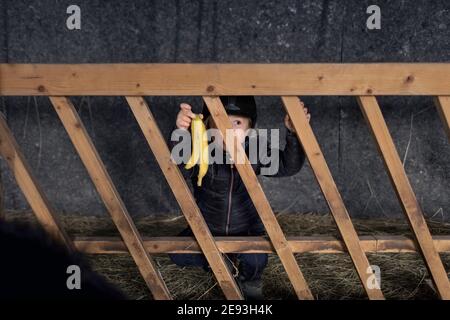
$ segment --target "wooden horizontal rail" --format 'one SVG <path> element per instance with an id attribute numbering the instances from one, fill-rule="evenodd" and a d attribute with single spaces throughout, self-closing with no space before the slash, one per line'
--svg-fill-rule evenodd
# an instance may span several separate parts
<path id="1" fill-rule="evenodd" d="M 376 100 L 375 95 L 435 95 L 435 102 L 448 134 L 450 125 L 450 63 L 372 63 L 368 64 L 0 64 L 0 96 L 49 96 L 68 133 L 121 234 L 122 238 L 101 237 L 75 238 L 74 246 L 82 252 L 95 254 L 130 253 L 156 299 L 170 299 L 170 294 L 149 253 L 204 253 L 227 299 L 243 299 L 242 294 L 226 265 L 222 253 L 277 253 L 299 298 L 312 299 L 312 295 L 293 253 L 349 253 L 370 299 L 384 299 L 381 289 L 368 288 L 369 262 L 364 253 L 392 253 L 415 252 L 421 253 L 441 299 L 450 299 L 450 281 L 438 253 L 450 251 L 450 236 L 431 236 L 419 205 L 399 159 L 398 154 Z M 327 236 L 285 237 L 260 185 L 239 144 L 237 154 L 232 154 L 233 159 L 244 157 L 247 162 L 236 165 L 261 219 L 269 237 L 212 237 L 177 168 L 169 162 L 170 154 L 155 120 L 142 96 L 172 96 L 179 95 L 202 96 L 223 136 L 229 127 L 229 120 L 218 95 L 282 95 L 285 108 L 291 118 L 341 234 L 342 240 Z M 401 236 L 368 236 L 358 237 L 315 138 L 301 107 L 298 95 L 337 95 L 356 96 L 385 162 L 389 174 L 414 234 L 414 239 Z M 75 109 L 66 96 L 126 96 L 143 132 L 196 237 L 164 237 L 142 238 L 129 215 Z M 63 232 L 27 166 L 19 172 L 15 166 L 15 156 L 20 154 L 19 146 L 7 139 L 11 134 L 4 121 L 0 135 L 0 152 L 6 159 L 15 173 L 24 171 L 27 178 L 20 184 L 21 174 L 15 174 L 24 195 L 32 191 L 42 198 L 39 202 L 27 197 L 41 222 Z M 18 163 L 24 166 L 26 161 L 20 155 Z"/>
<path id="2" fill-rule="evenodd" d="M 109 96 L 182 95 L 212 96 L 219 95 L 392 95 L 450 95 L 450 63 L 368 63 L 345 64 L 313 63 L 311 64 L 0 64 L 0 95 L 9 96 L 52 95 L 105 95 Z"/>
<path id="3" fill-rule="evenodd" d="M 334 237 L 326 236 L 293 236 L 287 238 L 291 250 L 295 253 L 304 253 L 308 252 L 325 254 L 342 253 L 347 251 L 343 242 Z M 417 252 L 417 248 L 413 240 L 404 236 L 386 235 L 381 236 L 363 236 L 359 237 L 361 246 L 364 252 L 377 253 L 398 253 Z M 143 243 L 149 254 L 168 253 L 201 253 L 201 249 L 193 237 L 143 237 Z M 224 253 L 274 253 L 275 251 L 269 240 L 263 237 L 215 237 L 216 243 L 219 250 Z M 74 239 L 74 243 L 77 249 L 88 254 L 116 254 L 128 252 L 124 243 L 118 237 L 79 237 Z M 450 252 L 450 236 L 433 236 L 434 243 L 438 252 Z"/>

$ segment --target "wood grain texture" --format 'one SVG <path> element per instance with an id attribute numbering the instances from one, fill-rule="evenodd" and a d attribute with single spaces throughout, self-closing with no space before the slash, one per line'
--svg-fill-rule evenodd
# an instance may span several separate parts
<path id="1" fill-rule="evenodd" d="M 434 98 L 434 101 L 441 119 L 443 123 L 444 127 L 445 130 L 450 141 L 450 96 L 438 96 Z"/>
<path id="2" fill-rule="evenodd" d="M 233 144 L 234 148 L 227 144 L 226 134 L 227 130 L 231 129 L 231 124 L 224 107 L 219 97 L 210 97 L 204 96 L 204 100 L 216 125 L 220 132 L 223 139 L 226 143 L 226 147 L 252 200 L 275 250 L 279 257 L 283 265 L 299 299 L 313 299 L 312 294 L 289 246 L 282 230 L 278 222 L 262 188 L 252 167 L 241 144 L 235 140 Z"/>
<path id="3" fill-rule="evenodd" d="M 209 264 L 214 273 L 217 280 L 225 295 L 229 299 L 244 299 L 238 286 L 226 264 L 223 256 L 218 249 L 190 190 L 184 178 L 176 164 L 171 159 L 171 155 L 164 138 L 145 100 L 141 97 L 126 97 L 128 103 L 166 179 L 173 192 L 175 197 Z"/>
<path id="4" fill-rule="evenodd" d="M 153 260 L 146 251 L 139 233 L 134 224 L 101 159 L 80 118 L 73 105 L 69 99 L 65 97 L 49 97 L 73 144 L 79 155 L 121 236 L 136 264 L 147 285 L 151 291 L 155 299 L 171 299 L 171 296 Z"/>
<path id="5" fill-rule="evenodd" d="M 379 300 L 385 298 L 378 286 L 369 286 L 373 273 L 367 271 L 372 269 L 366 256 L 359 243 L 359 239 L 343 201 L 332 176 L 320 147 L 303 110 L 303 107 L 298 97 L 290 96 L 283 96 L 282 99 L 286 112 L 290 117 L 294 126 L 297 135 L 311 166 L 312 170 L 325 198 L 352 260 L 361 282 L 369 298 Z"/>
<path id="6" fill-rule="evenodd" d="M 330 236 L 292 236 L 286 238 L 291 249 L 295 253 L 335 254 L 348 252 L 346 247 L 343 241 Z M 410 253 L 417 252 L 417 246 L 414 240 L 404 236 L 388 235 L 376 235 L 372 236 L 363 236 L 359 237 L 359 242 L 364 252 L 373 253 Z M 264 237 L 229 237 L 214 237 L 215 242 L 220 252 L 225 253 L 275 253 L 271 241 Z M 143 237 L 143 242 L 146 249 L 150 254 L 169 253 L 202 253 L 200 246 L 194 237 Z M 77 237 L 74 242 L 77 249 L 83 252 L 91 254 L 118 254 L 127 252 L 126 246 L 120 238 L 114 237 Z M 450 253 L 450 236 L 434 236 L 433 240 L 436 247 L 439 252 L 446 253 Z"/>
<path id="7" fill-rule="evenodd" d="M 50 236 L 65 245 L 70 251 L 74 249 L 72 241 L 67 234 L 64 229 L 33 173 L 18 145 L 3 116 L 0 113 L 0 154 L 8 165 L 18 185 L 34 213 L 38 221 Z"/>
<path id="8" fill-rule="evenodd" d="M 0 64 L 0 95 L 66 95 L 142 96 L 150 95 L 291 95 L 450 95 L 450 63 L 365 63 L 335 64 L 329 63 L 287 64 Z"/>
<path id="9" fill-rule="evenodd" d="M 438 293 L 442 299 L 446 300 L 450 299 L 450 283 L 445 269 L 438 253 L 434 245 L 432 237 L 425 220 L 424 215 L 409 181 L 404 168 L 377 101 L 375 96 L 367 96 L 363 97 L 358 97 L 358 102 L 369 127 L 374 137 L 378 149 L 384 161 L 387 171 L 411 228 L 413 232 L 421 253 Z"/>

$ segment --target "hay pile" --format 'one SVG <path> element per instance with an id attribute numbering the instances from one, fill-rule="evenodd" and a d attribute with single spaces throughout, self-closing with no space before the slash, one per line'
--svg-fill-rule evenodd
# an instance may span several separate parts
<path id="1" fill-rule="evenodd" d="M 312 291 L 317 299 L 367 299 L 350 260 L 347 254 L 298 254 L 296 257 Z M 381 284 L 383 293 L 387 299 L 436 299 L 437 296 L 432 286 L 424 264 L 418 254 L 412 253 L 393 254 L 389 253 L 368 254 L 369 263 L 380 266 L 382 279 Z M 217 285 L 213 275 L 198 268 L 182 268 L 172 264 L 166 254 L 154 256 L 160 271 L 175 299 L 223 299 L 223 295 Z M 119 255 L 94 255 L 88 256 L 94 269 L 120 288 L 132 299 L 152 299 L 134 263 L 127 253 Z M 278 219 L 286 235 L 327 235 L 340 236 L 330 215 L 308 214 L 291 214 L 279 215 Z M 102 217 L 71 215 L 64 215 L 61 219 L 70 236 L 119 236 L 109 217 Z M 264 273 L 264 294 L 267 299 L 295 299 L 295 295 L 284 270 L 276 255 L 270 254 L 269 264 Z M 142 217 L 134 219 L 137 227 L 143 236 L 174 236 L 186 226 L 183 216 L 157 220 L 149 218 Z M 407 222 L 398 220 L 361 220 L 353 219 L 358 235 L 389 234 L 411 236 Z M 450 224 L 433 221 L 428 222 L 433 235 L 450 235 Z M 7 220 L 27 220 L 36 222 L 31 214 L 12 214 L 7 214 Z M 450 271 L 450 254 L 441 254 L 446 269 Z"/>

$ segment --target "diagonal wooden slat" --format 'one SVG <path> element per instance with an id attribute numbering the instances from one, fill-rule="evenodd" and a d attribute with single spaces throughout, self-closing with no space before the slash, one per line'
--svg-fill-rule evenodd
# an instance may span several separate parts
<path id="1" fill-rule="evenodd" d="M 69 136 L 88 172 L 97 190 L 110 214 L 113 221 L 117 227 L 123 240 L 127 247 L 147 285 L 150 289 L 155 299 L 171 299 L 171 296 L 157 268 L 152 259 L 146 251 L 139 233 L 135 226 L 102 161 L 81 120 L 70 100 L 65 97 L 55 97 L 49 96 L 50 99 L 57 113 Z"/>
<path id="2" fill-rule="evenodd" d="M 318 183 L 326 200 L 341 235 L 363 286 L 367 294 L 370 299 L 385 299 L 378 286 L 370 287 L 367 285 L 372 281 L 368 278 L 372 276 L 372 272 L 367 271 L 372 269 L 368 260 L 360 245 L 358 236 L 333 178 L 327 164 L 316 138 L 308 121 L 299 100 L 298 96 L 283 96 L 282 100 L 286 111 L 289 115 L 296 131 L 298 137 L 302 145 Z"/>
<path id="3" fill-rule="evenodd" d="M 450 96 L 438 96 L 434 98 L 434 99 L 438 112 L 444 124 L 444 127 L 449 139 L 450 139 Z"/>
<path id="4" fill-rule="evenodd" d="M 377 101 L 375 96 L 359 96 L 358 102 L 373 135 L 386 167 L 390 178 L 395 188 L 395 190 L 414 235 L 433 281 L 439 295 L 443 299 L 450 300 L 450 283 L 445 269 L 438 253 L 435 247 L 421 208 L 416 198 L 405 171 Z"/>
<path id="5" fill-rule="evenodd" d="M 160 131 L 155 119 L 143 97 L 126 97 L 129 105 L 168 183 L 173 192 L 175 197 L 201 248 L 225 295 L 229 299 L 244 299 L 232 275 L 225 262 L 222 254 L 220 253 L 198 207 L 192 194 L 177 165 L 172 161 L 170 152 L 163 136 Z"/>
<path id="6" fill-rule="evenodd" d="M 0 114 L 0 150 L 1 156 L 5 159 L 26 199 L 30 205 L 36 217 L 39 222 L 50 236 L 64 244 L 71 252 L 75 248 L 72 241 L 66 233 L 56 214 L 33 174 L 3 116 Z"/>
<path id="7" fill-rule="evenodd" d="M 229 152 L 243 182 L 252 200 L 276 252 L 280 259 L 299 299 L 313 299 L 312 294 L 300 269 L 291 249 L 277 220 L 261 186 L 253 169 L 241 144 L 234 140 L 234 148 L 227 144 L 226 147 Z M 217 127 L 220 131 L 224 141 L 226 142 L 226 131 L 231 128 L 231 124 L 223 105 L 219 97 L 210 97 L 204 96 L 203 98 Z M 240 160 L 244 160 L 243 164 Z"/>

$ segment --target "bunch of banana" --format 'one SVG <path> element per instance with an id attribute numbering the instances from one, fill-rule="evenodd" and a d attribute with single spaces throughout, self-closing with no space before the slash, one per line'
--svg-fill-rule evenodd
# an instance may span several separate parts
<path id="1" fill-rule="evenodd" d="M 202 183 L 202 179 L 206 174 L 208 169 L 209 163 L 209 158 L 208 141 L 206 129 L 202 119 L 204 115 L 197 114 L 195 118 L 191 121 L 192 151 L 191 156 L 185 166 L 186 169 L 190 169 L 198 163 L 199 169 L 197 184 L 200 187 Z"/>

